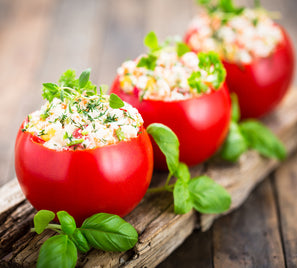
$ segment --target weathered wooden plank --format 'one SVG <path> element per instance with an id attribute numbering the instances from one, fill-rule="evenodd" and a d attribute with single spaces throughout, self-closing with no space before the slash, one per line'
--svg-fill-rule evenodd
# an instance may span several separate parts
<path id="1" fill-rule="evenodd" d="M 196 230 L 186 239 L 182 245 L 174 251 L 174 254 L 172 254 L 163 262 L 156 267 L 161 268 L 169 268 L 180 267 L 195 268 L 199 267 L 204 268 L 213 268 L 213 249 L 212 251 L 213 243 L 213 238 L 212 240 L 213 235 L 212 228 L 206 232 L 201 232 L 200 230 Z"/>
<path id="2" fill-rule="evenodd" d="M 21 190 L 21 189 L 18 182 L 16 178 L 15 178 L 0 188 L 0 219 L 4 212 L 5 212 L 23 201 L 24 201 L 25 197 Z"/>
<path id="3" fill-rule="evenodd" d="M 260 156 L 252 151 L 243 155 L 240 159 L 238 163 L 228 165 L 220 160 L 211 162 L 207 166 L 206 174 L 228 189 L 233 197 L 231 210 L 241 205 L 255 186 L 260 181 L 279 165 L 281 164 L 275 160 L 267 159 Z M 287 149 L 289 156 L 297 147 L 297 109 L 295 109 L 297 96 L 297 90 L 292 89 L 283 102 L 274 113 L 272 113 L 264 119 L 264 123 L 270 127 L 274 132 L 284 143 Z M 209 229 L 214 219 L 220 215 L 201 215 L 201 225 L 203 230 Z"/>
<path id="4" fill-rule="evenodd" d="M 214 240 L 213 239 L 214 253 L 214 266 L 217 267 L 267 267 L 274 268 L 285 267 L 281 239 L 278 227 L 278 217 L 271 182 L 266 179 L 255 191 L 255 192 L 237 213 L 231 214 L 216 221 L 213 228 Z"/>
<path id="5" fill-rule="evenodd" d="M 172 196 L 168 192 L 163 194 L 147 195 L 142 202 L 126 219 L 133 224 L 140 235 L 139 241 L 133 250 L 123 253 L 106 253 L 94 250 L 86 255 L 81 255 L 78 263 L 78 267 L 93 267 L 96 263 L 100 262 L 101 267 L 118 267 L 119 263 L 123 267 L 141 267 L 148 263 L 153 267 L 156 265 L 181 243 L 193 230 L 195 226 L 194 222 L 196 218 L 195 213 L 192 211 L 185 215 L 174 215 L 172 212 Z M 273 160 L 268 160 L 260 157 L 254 152 L 249 152 L 243 156 L 238 164 L 230 165 L 226 167 L 226 163 L 216 161 L 210 162 L 205 166 L 199 166 L 190 170 L 194 176 L 206 171 L 220 183 L 226 187 L 233 197 L 233 203 L 232 208 L 238 207 L 244 201 L 251 190 L 266 174 L 270 172 L 281 163 Z M 291 153 L 297 146 L 296 142 L 297 122 L 297 113 L 293 104 L 297 99 L 296 91 L 291 91 L 288 97 L 281 108 L 272 116 L 269 122 L 273 129 L 290 148 L 288 148 Z M 22 245 L 15 243 L 9 245 L 11 249 L 3 251 L 8 252 L 12 249 L 16 249 L 18 245 L 22 250 L 6 255 L 2 258 L 2 262 L 9 260 L 9 264 L 14 265 L 22 265 L 25 267 L 31 267 L 36 260 L 38 252 L 38 246 L 41 244 L 34 245 L 33 241 L 36 241 L 34 236 L 32 242 Z M 166 179 L 166 173 L 154 173 L 153 184 L 158 184 Z M 210 225 L 204 220 L 210 218 L 211 224 L 215 216 L 211 215 L 201 215 L 202 220 L 201 222 L 203 229 Z M 157 260 L 156 256 L 157 252 L 162 252 L 162 257 Z M 271 212 L 267 214 L 268 220 L 274 212 L 273 207 Z M 186 230 L 178 230 L 182 226 L 187 226 Z M 280 120 L 284 115 L 288 115 L 285 120 Z M 46 234 L 36 239 L 43 239 Z M 267 202 L 266 206 L 270 206 L 271 202 Z M 13 202 L 8 208 L 15 205 Z M 178 231 L 178 235 L 174 233 Z"/>
<path id="6" fill-rule="evenodd" d="M 278 206 L 279 212 L 280 229 L 281 231 L 284 250 L 286 265 L 286 267 L 290 268 L 297 267 L 297 226 L 296 222 L 297 216 L 296 200 L 297 192 L 297 155 L 295 155 L 289 162 L 278 170 L 275 174 L 275 178 L 274 183 Z"/>

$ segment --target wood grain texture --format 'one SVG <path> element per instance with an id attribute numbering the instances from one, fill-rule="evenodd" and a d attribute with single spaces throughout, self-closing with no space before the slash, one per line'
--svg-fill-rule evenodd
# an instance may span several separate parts
<path id="1" fill-rule="evenodd" d="M 228 267 L 232 268 L 239 267 L 267 267 L 276 268 L 285 266 L 283 256 L 281 238 L 278 229 L 278 217 L 272 187 L 269 180 L 266 180 L 256 189 L 251 201 L 243 205 L 234 217 L 224 217 L 215 222 L 213 230 L 214 238 L 214 267 Z M 254 217 L 248 217 L 252 212 Z"/>
<path id="2" fill-rule="evenodd" d="M 286 262 L 286 267 L 290 268 L 297 267 L 297 227 L 296 223 L 297 215 L 296 203 L 297 191 L 297 155 L 295 155 L 287 164 L 279 169 L 275 174 L 275 178 L 274 183 L 279 213 L 280 229 L 282 236 L 284 251 Z"/>
<path id="3" fill-rule="evenodd" d="M 103 267 L 143 267 L 147 265 L 154 267 L 165 258 L 188 237 L 198 225 L 205 231 L 219 215 L 201 215 L 198 221 L 196 212 L 192 211 L 185 215 L 177 215 L 173 214 L 172 196 L 169 192 L 159 194 L 148 194 L 133 212 L 124 218 L 134 226 L 139 234 L 139 241 L 132 250 L 122 253 L 105 253 L 101 251 L 93 250 L 79 258 L 78 267 L 93 267 L 98 263 Z M 244 256 L 244 250 L 232 253 L 232 249 L 227 244 L 238 240 L 240 236 L 246 234 L 246 244 L 253 235 L 263 250 L 262 254 L 266 254 L 264 266 L 270 264 L 275 267 L 284 265 L 284 261 L 281 249 L 281 240 L 277 227 L 277 213 L 270 183 L 264 187 L 270 194 L 263 199 L 263 190 L 259 190 L 259 200 L 264 199 L 260 210 L 251 223 L 239 221 L 245 218 L 240 216 L 235 222 L 224 222 L 216 226 L 222 226 L 214 229 L 214 245 L 216 249 L 214 257 L 214 261 L 219 265 L 225 264 L 234 266 L 239 263 L 251 268 L 254 260 L 252 256 L 257 252 L 248 252 L 248 256 Z M 11 203 L 5 205 L 1 227 L 2 233 L 12 233 L 13 235 L 8 237 L 4 236 L 2 244 L 0 265 L 20 265 L 24 267 L 32 267 L 37 259 L 39 245 L 51 234 L 47 233 L 40 236 L 33 236 L 26 231 L 29 230 L 34 209 L 28 203 L 21 198 L 9 198 Z M 233 201 L 231 211 L 241 205 L 255 186 L 269 173 L 281 164 L 276 161 L 263 158 L 251 151 L 242 156 L 238 164 L 228 164 L 215 159 L 206 164 L 195 167 L 191 169 L 192 176 L 196 176 L 202 173 L 208 174 L 225 187 L 231 194 Z M 266 119 L 269 126 L 284 142 L 290 154 L 297 148 L 297 112 L 294 104 L 297 100 L 297 92 L 292 90 L 278 111 Z M 153 184 L 157 185 L 165 181 L 167 173 L 155 173 L 153 177 Z M 254 201 L 247 209 L 249 215 L 258 201 Z M 242 226 L 240 233 L 232 235 L 232 231 L 240 225 Z M 12 214 L 14 219 L 20 219 L 18 224 L 10 225 Z M 244 257 L 242 262 L 234 257 L 237 253 Z M 290 248 L 294 249 L 294 245 L 288 244 L 288 253 Z M 255 230 L 249 227 L 254 225 L 258 228 Z M 25 214 L 26 221 L 20 221 Z M 223 229 L 233 225 L 232 229 Z M 17 237 L 14 241 L 9 237 Z M 285 120 L 279 120 L 287 115 Z M 260 242 L 266 237 L 266 242 Z M 263 229 L 259 229 L 263 222 Z M 255 256 L 257 261 L 261 257 Z M 22 240 L 23 236 L 29 238 Z M 271 258 L 267 255 L 273 253 Z M 18 190 L 13 190 L 15 195 Z M 227 236 L 228 230 L 231 237 Z M 8 184 L 7 188 L 12 187 Z M 3 187 L 0 191 L 4 192 Z M 291 240 L 288 236 L 287 241 Z M 20 224 L 20 228 L 16 228 Z"/>

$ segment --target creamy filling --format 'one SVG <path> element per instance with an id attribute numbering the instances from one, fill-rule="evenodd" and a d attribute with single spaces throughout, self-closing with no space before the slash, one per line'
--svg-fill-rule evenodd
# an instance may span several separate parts
<path id="1" fill-rule="evenodd" d="M 121 67 L 118 68 L 118 73 L 121 89 L 125 92 L 132 94 L 136 93 L 139 96 L 140 100 L 153 100 L 172 101 L 189 99 L 202 95 L 190 86 L 188 80 L 193 72 L 200 72 L 201 75 L 200 80 L 209 85 L 209 88 L 203 94 L 211 92 L 211 84 L 214 77 L 206 71 L 200 68 L 199 67 L 199 60 L 197 56 L 194 52 L 187 52 L 180 57 L 179 58 L 175 49 L 166 49 L 161 51 L 157 58 L 156 65 L 153 71 L 144 67 L 137 67 L 138 64 L 141 58 L 147 55 L 142 55 L 134 61 L 130 60 L 123 63 Z"/>
<path id="2" fill-rule="evenodd" d="M 263 10 L 257 9 L 245 9 L 240 15 L 232 16 L 226 20 L 221 12 L 218 11 L 211 14 L 211 15 L 204 11 L 194 18 L 189 27 L 189 31 L 193 33 L 188 41 L 189 46 L 196 51 L 215 51 L 224 59 L 231 62 L 247 63 L 251 63 L 255 57 L 267 57 L 273 53 L 278 45 L 283 39 L 283 34 L 281 30 Z"/>
<path id="3" fill-rule="evenodd" d="M 71 101 L 54 98 L 52 102 L 46 102 L 41 109 L 30 114 L 24 125 L 23 131 L 28 132 L 36 136 L 43 145 L 48 148 L 58 150 L 94 149 L 94 148 L 117 143 L 120 141 L 124 141 L 138 136 L 140 128 L 143 124 L 143 120 L 139 112 L 129 104 L 125 103 L 123 107 L 118 109 L 114 109 L 109 106 L 109 96 L 106 95 L 100 96 L 95 95 L 90 97 L 82 96 L 78 97 Z"/>

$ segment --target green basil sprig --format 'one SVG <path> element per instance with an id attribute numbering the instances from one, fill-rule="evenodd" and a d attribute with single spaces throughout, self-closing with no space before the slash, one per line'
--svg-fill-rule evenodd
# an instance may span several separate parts
<path id="1" fill-rule="evenodd" d="M 185 54 L 185 53 L 190 52 L 190 48 L 183 42 L 179 40 L 175 40 L 175 38 L 168 38 L 165 42 L 161 43 L 159 42 L 156 34 L 152 31 L 147 34 L 144 39 L 144 45 L 149 49 L 149 53 L 141 58 L 140 59 L 138 63 L 137 67 L 143 67 L 149 70 L 153 70 L 155 69 L 157 60 L 161 50 L 164 49 L 176 49 L 176 50 L 178 57 L 180 57 Z"/>
<path id="2" fill-rule="evenodd" d="M 254 149 L 261 155 L 268 158 L 275 158 L 279 160 L 284 160 L 286 157 L 286 149 L 282 143 L 270 130 L 257 120 L 251 119 L 245 120 L 241 122 L 239 121 L 240 117 L 240 111 L 236 94 L 231 94 L 232 104 L 232 113 L 229 131 L 229 133 L 224 143 L 220 152 L 221 157 L 225 160 L 232 162 L 236 162 L 243 153 L 250 149 Z"/>
<path id="3" fill-rule="evenodd" d="M 76 74 L 74 70 L 70 69 L 63 73 L 59 80 L 57 84 L 53 83 L 43 83 L 43 87 L 42 94 L 43 98 L 51 102 L 52 102 L 54 98 L 58 98 L 62 100 L 67 99 L 72 100 L 76 96 L 83 94 L 90 96 L 97 95 L 97 87 L 89 80 L 91 69 L 89 68 L 82 72 L 78 79 L 76 78 Z"/>
<path id="4" fill-rule="evenodd" d="M 198 4 L 202 6 L 207 9 L 209 13 L 211 13 L 216 11 L 220 11 L 225 13 L 229 15 L 237 15 L 242 13 L 244 9 L 243 7 L 236 7 L 234 4 L 233 0 L 214 0 L 216 1 L 210 0 L 196 0 Z"/>
<path id="5" fill-rule="evenodd" d="M 89 251 L 92 247 L 107 251 L 125 251 L 132 248 L 136 243 L 138 239 L 138 234 L 132 225 L 122 219 L 119 216 L 105 213 L 96 214 L 86 219 L 80 228 L 77 228 L 74 218 L 65 211 L 60 211 L 56 213 L 59 220 L 60 224 L 53 224 L 49 223 L 55 218 L 55 213 L 47 210 L 40 210 L 34 217 L 34 228 L 31 230 L 40 234 L 46 229 L 51 229 L 60 234 L 52 237 L 45 241 L 41 248 L 37 262 L 37 267 L 45 267 L 54 268 L 59 267 L 66 268 L 75 267 L 77 260 L 77 250 L 85 253 Z"/>
<path id="6" fill-rule="evenodd" d="M 171 129 L 161 124 L 155 124 L 148 125 L 147 131 L 153 138 L 163 153 L 165 155 L 169 172 L 165 185 L 157 188 L 150 188 L 147 192 L 157 192 L 166 191 L 173 192 L 175 213 L 180 214 L 184 214 L 188 212 L 193 208 L 202 213 L 221 213 L 229 209 L 231 202 L 231 196 L 225 189 L 207 176 L 203 176 L 192 178 L 189 170 L 186 164 L 179 162 L 179 143 L 177 138 Z M 173 176 L 177 179 L 175 183 L 170 184 L 170 181 Z"/>

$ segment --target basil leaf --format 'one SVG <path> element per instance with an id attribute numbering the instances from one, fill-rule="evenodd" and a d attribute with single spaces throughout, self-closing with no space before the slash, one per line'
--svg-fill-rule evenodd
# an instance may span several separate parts
<path id="1" fill-rule="evenodd" d="M 143 67 L 149 70 L 154 70 L 156 66 L 157 58 L 156 56 L 152 54 L 148 54 L 147 56 L 143 56 L 139 61 L 137 65 L 137 67 Z"/>
<path id="2" fill-rule="evenodd" d="M 224 143 L 220 152 L 220 156 L 227 161 L 236 162 L 241 155 L 248 149 L 248 146 L 245 138 L 241 132 L 239 127 L 237 123 L 231 121 L 228 135 Z"/>
<path id="3" fill-rule="evenodd" d="M 230 195 L 222 186 L 218 184 L 207 176 L 203 176 L 192 179 L 189 183 L 189 187 L 190 195 L 192 200 L 193 206 L 196 210 L 202 213 L 221 213 L 229 209 L 231 204 L 231 199 Z"/>
<path id="4" fill-rule="evenodd" d="M 58 81 L 61 86 L 66 87 L 74 88 L 77 87 L 78 82 L 76 78 L 76 74 L 74 70 L 70 69 L 69 69 L 63 73 L 59 79 L 59 81 Z"/>
<path id="5" fill-rule="evenodd" d="M 132 225 L 128 223 L 118 216 L 110 214 L 103 213 L 99 213 L 92 216 L 84 221 L 80 229 L 80 230 L 86 238 L 89 244 L 95 248 L 100 249 L 106 251 L 125 251 L 132 248 L 136 243 L 138 239 L 138 235 L 136 231 Z"/>
<path id="6" fill-rule="evenodd" d="M 79 78 L 79 88 L 84 88 L 88 82 L 89 80 L 91 69 L 92 68 L 89 68 L 87 69 L 81 73 L 81 74 Z"/>
<path id="7" fill-rule="evenodd" d="M 43 83 L 42 97 L 50 102 L 56 97 L 60 98 L 60 90 L 59 86 L 53 83 Z"/>
<path id="8" fill-rule="evenodd" d="M 234 0 L 220 0 L 219 3 L 219 7 L 223 12 L 228 13 L 240 14 L 244 9 L 245 8 L 239 7 L 235 7 L 233 1 Z"/>
<path id="9" fill-rule="evenodd" d="M 179 142 L 177 137 L 173 131 L 165 125 L 157 123 L 152 123 L 154 124 L 150 124 L 147 128 L 147 132 L 151 135 L 158 146 L 164 155 L 165 155 L 168 168 L 171 174 L 174 174 L 178 167 L 179 163 Z"/>
<path id="10" fill-rule="evenodd" d="M 190 171 L 189 173 L 189 169 L 187 165 L 181 162 L 178 165 L 178 167 L 174 174 L 175 177 L 179 180 L 181 180 L 187 182 L 190 180 L 191 176 Z"/>
<path id="11" fill-rule="evenodd" d="M 182 180 L 183 179 L 178 179 L 175 184 L 173 192 L 174 202 L 174 212 L 177 214 L 184 214 L 190 211 L 192 208 L 193 207 L 190 194 L 188 187 L 188 183 Z"/>
<path id="12" fill-rule="evenodd" d="M 286 158 L 286 150 L 284 146 L 281 142 L 271 131 L 258 121 L 252 120 L 248 120 L 239 124 L 240 129 L 245 138 L 248 143 L 249 147 L 254 149 L 258 151 L 262 155 L 266 157 L 282 160 Z"/>
<path id="13" fill-rule="evenodd" d="M 113 92 L 110 96 L 109 100 L 109 104 L 111 108 L 116 109 L 120 108 L 124 106 L 124 102 L 115 94 Z"/>
<path id="14" fill-rule="evenodd" d="M 64 233 L 70 235 L 74 232 L 76 228 L 76 224 L 74 218 L 65 211 L 59 211 L 58 213 L 57 211 L 57 216 L 61 224 L 61 228 Z"/>
<path id="15" fill-rule="evenodd" d="M 75 229 L 75 230 L 71 236 L 70 237 L 70 238 L 74 243 L 79 251 L 83 252 L 84 253 L 88 252 L 90 249 L 90 247 L 86 239 L 82 233 L 79 229 Z"/>
<path id="16" fill-rule="evenodd" d="M 37 212 L 34 217 L 34 227 L 37 234 L 41 234 L 45 229 L 50 222 L 55 218 L 55 213 L 51 211 L 47 210 L 41 210 Z"/>
<path id="17" fill-rule="evenodd" d="M 182 57 L 185 53 L 192 51 L 190 49 L 185 43 L 181 42 L 177 42 L 176 44 L 177 48 L 175 49 L 177 49 L 177 53 L 178 57 Z"/>
<path id="18" fill-rule="evenodd" d="M 240 116 L 240 110 L 238 102 L 238 98 L 236 94 L 235 93 L 231 93 L 230 96 L 231 97 L 232 111 L 231 120 L 235 122 L 238 122 L 240 118 L 241 114 Z"/>
<path id="19" fill-rule="evenodd" d="M 158 39 L 155 33 L 154 32 L 150 32 L 145 36 L 144 41 L 144 45 L 148 47 L 151 51 L 155 50 L 159 48 Z"/>
<path id="20" fill-rule="evenodd" d="M 40 250 L 39 256 L 37 262 L 37 268 L 45 268 L 43 267 L 50 268 L 71 268 L 75 267 L 77 260 L 77 250 L 73 242 L 69 239 L 67 235 L 61 235 L 54 236 L 45 241 Z"/>

